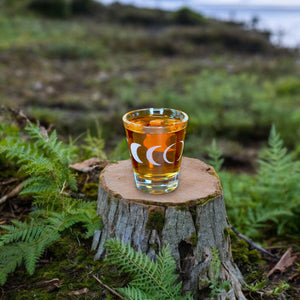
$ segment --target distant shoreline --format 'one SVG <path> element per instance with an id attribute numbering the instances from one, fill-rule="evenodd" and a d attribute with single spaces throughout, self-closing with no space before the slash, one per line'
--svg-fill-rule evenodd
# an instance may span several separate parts
<path id="1" fill-rule="evenodd" d="M 215 3 L 211 4 L 199 4 L 198 1 L 188 1 L 150 0 L 119 0 L 121 3 L 134 5 L 140 7 L 156 8 L 166 10 L 176 10 L 185 5 L 196 11 L 201 13 L 207 17 L 215 18 L 225 21 L 230 21 L 243 22 L 249 27 L 253 25 L 253 19 L 257 18 L 256 28 L 260 30 L 269 30 L 272 34 L 271 40 L 274 44 L 285 47 L 292 48 L 300 47 L 300 31 L 296 29 L 300 28 L 300 6 L 290 5 L 291 6 L 275 5 L 251 5 L 243 4 L 239 5 L 231 4 L 219 4 Z M 108 4 L 114 2 L 113 0 L 106 0 L 101 3 Z"/>

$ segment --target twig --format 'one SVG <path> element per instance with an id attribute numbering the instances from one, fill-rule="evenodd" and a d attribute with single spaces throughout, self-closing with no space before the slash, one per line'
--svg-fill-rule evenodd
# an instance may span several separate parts
<path id="1" fill-rule="evenodd" d="M 17 178 L 11 178 L 5 181 L 1 182 L 0 181 L 0 185 L 6 185 L 12 183 L 16 181 L 19 181 L 21 179 Z"/>
<path id="2" fill-rule="evenodd" d="M 259 251 L 268 256 L 272 257 L 276 262 L 280 260 L 281 259 L 277 256 L 271 253 L 260 246 L 254 242 L 252 241 L 247 237 L 239 232 L 231 225 L 230 226 L 233 231 L 237 236 L 245 241 L 253 248 Z"/>
<path id="3" fill-rule="evenodd" d="M 125 300 L 125 298 L 116 291 L 102 282 L 97 276 L 93 275 L 92 275 L 96 281 L 111 292 L 113 294 L 121 299 Z"/>
<path id="4" fill-rule="evenodd" d="M 6 200 L 16 195 L 22 190 L 24 183 L 25 182 L 22 182 L 18 185 L 12 190 L 7 194 L 0 198 L 0 204 L 4 203 Z"/>
<path id="5" fill-rule="evenodd" d="M 62 188 L 60 192 L 60 194 L 63 194 L 66 187 L 66 179 L 63 184 Z"/>

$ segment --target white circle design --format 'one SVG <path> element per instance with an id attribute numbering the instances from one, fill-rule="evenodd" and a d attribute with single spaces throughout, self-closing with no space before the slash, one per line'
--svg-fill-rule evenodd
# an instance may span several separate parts
<path id="1" fill-rule="evenodd" d="M 183 152 L 184 145 L 184 141 L 180 141 L 182 144 L 182 150 L 180 155 L 177 161 L 179 161 L 181 159 Z"/>
<path id="2" fill-rule="evenodd" d="M 138 156 L 137 151 L 137 150 L 141 145 L 137 143 L 133 143 L 130 145 L 131 153 L 132 155 L 135 160 L 139 163 L 143 163 Z"/>
<path id="3" fill-rule="evenodd" d="M 166 149 L 163 154 L 163 158 L 166 163 L 171 164 L 174 162 L 169 161 L 166 156 L 169 149 L 175 145 L 177 143 L 174 143 L 172 144 L 166 148 Z"/>
<path id="4" fill-rule="evenodd" d="M 150 148 L 149 148 L 146 153 L 147 160 L 152 164 L 156 166 L 161 166 L 161 164 L 158 164 L 158 163 L 154 161 L 153 157 L 153 153 L 155 150 L 156 149 L 162 146 L 155 146 Z"/>

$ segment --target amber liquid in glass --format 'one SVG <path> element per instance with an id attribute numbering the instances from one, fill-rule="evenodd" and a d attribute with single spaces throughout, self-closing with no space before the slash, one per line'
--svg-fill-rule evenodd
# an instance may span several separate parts
<path id="1" fill-rule="evenodd" d="M 138 175 L 146 180 L 158 181 L 165 180 L 172 177 L 178 173 L 180 168 L 182 152 L 184 144 L 185 130 L 186 125 L 179 120 L 166 116 L 149 115 L 145 116 L 139 116 L 135 119 L 130 120 L 131 124 L 127 124 L 125 128 L 132 160 L 133 169 Z"/>

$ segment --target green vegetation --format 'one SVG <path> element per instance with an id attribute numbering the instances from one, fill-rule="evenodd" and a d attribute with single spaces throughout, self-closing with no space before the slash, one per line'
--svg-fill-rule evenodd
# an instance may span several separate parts
<path id="1" fill-rule="evenodd" d="M 28 285 L 26 290 L 12 293 L 13 285 L 7 297 L 25 299 L 52 299 L 53 294 L 35 284 L 43 277 L 47 282 L 57 277 L 64 282 L 57 293 L 58 299 L 72 298 L 68 292 L 88 287 L 91 293 L 75 296 L 79 299 L 103 298 L 95 281 L 86 275 L 102 269 L 104 277 L 123 292 L 145 293 L 139 290 L 121 289 L 128 281 L 113 275 L 108 267 L 93 261 L 88 239 L 101 224 L 96 214 L 96 202 L 97 182 L 88 182 L 82 174 L 76 178 L 68 167 L 70 162 L 95 156 L 101 159 L 119 160 L 129 158 L 121 117 L 127 111 L 142 107 L 172 107 L 189 113 L 189 120 L 184 155 L 199 158 L 214 166 L 222 182 L 229 221 L 243 234 L 264 245 L 284 248 L 288 244 L 299 245 L 300 232 L 299 221 L 300 98 L 300 84 L 299 51 L 277 48 L 269 43 L 270 33 L 246 29 L 244 24 L 226 23 L 207 18 L 186 8 L 173 12 L 150 9 L 143 9 L 117 3 L 107 6 L 92 1 L 70 0 L 41 1 L 37 0 L 0 2 L 0 103 L 10 107 L 18 107 L 33 120 L 38 120 L 47 130 L 42 129 L 26 121 L 27 127 L 25 131 L 1 118 L 0 131 L 0 154 L 1 180 L 6 181 L 13 177 L 12 189 L 23 181 L 21 198 L 31 209 L 24 214 L 15 213 L 16 220 L 7 221 L 0 229 L 0 273 L 1 285 L 7 280 L 11 286 L 11 271 L 18 281 Z M 242 241 L 231 236 L 233 243 L 233 256 L 247 280 L 247 288 L 253 299 L 277 299 L 281 297 L 293 297 L 299 290 L 299 284 L 288 277 L 274 283 L 266 280 L 260 257 Z M 219 282 L 217 268 L 212 270 L 216 276 L 211 285 L 212 295 L 230 287 Z M 152 213 L 148 226 L 159 230 L 163 214 Z M 6 185 L 0 185 L 1 196 L 7 193 Z M 170 278 L 172 288 L 176 288 L 174 273 Z M 48 263 L 42 263 L 40 258 L 52 256 Z M 218 266 L 218 256 L 215 252 L 214 265 Z M 191 236 L 192 243 L 196 242 L 195 236 Z M 54 130 L 49 130 L 54 125 L 59 137 Z M 107 293 L 107 300 L 113 297 Z"/>
<path id="2" fill-rule="evenodd" d="M 192 299 L 192 297 L 188 295 L 184 297 L 181 294 L 181 283 L 174 284 L 178 276 L 175 274 L 176 264 L 174 259 L 165 246 L 156 257 L 156 263 L 152 262 L 150 258 L 145 254 L 141 252 L 136 252 L 129 244 L 125 244 L 121 241 L 116 239 L 111 239 L 106 242 L 106 247 L 109 251 L 106 259 L 106 263 L 116 265 L 122 272 L 127 273 L 131 280 L 125 288 L 118 288 L 118 291 L 128 299 L 174 299 Z"/>
<path id="3" fill-rule="evenodd" d="M 7 279 L 7 275 L 23 264 L 30 275 L 34 273 L 38 261 L 49 246 L 60 240 L 63 233 L 80 224 L 82 229 L 74 234 L 78 239 L 91 237 L 96 229 L 100 228 L 101 224 L 96 212 L 96 203 L 72 199 L 71 192 L 77 188 L 75 179 L 68 167 L 75 149 L 65 145 L 57 139 L 55 130 L 48 136 L 47 132 L 29 122 L 26 130 L 29 138 L 25 141 L 17 130 L 13 127 L 1 124 L 0 133 L 1 138 L 0 149 L 1 164 L 6 163 L 15 164 L 19 167 L 18 176 L 25 178 L 20 195 L 33 195 L 33 210 L 24 221 L 12 220 L 10 225 L 1 225 L 0 250 L 0 284 L 3 285 Z"/>
<path id="4" fill-rule="evenodd" d="M 299 182 L 300 166 L 300 161 L 293 159 L 292 153 L 287 153 L 287 149 L 283 147 L 283 142 L 273 126 L 269 138 L 269 146 L 262 151 L 258 162 L 259 166 L 256 175 L 252 176 L 246 175 L 236 175 L 222 171 L 219 173 L 223 187 L 227 208 L 227 213 L 231 223 L 247 236 L 258 240 L 262 240 L 269 235 L 274 236 L 293 236 L 298 239 L 300 235 L 300 229 L 298 220 L 300 215 L 299 206 L 300 180 Z M 219 161 L 215 164 L 219 167 Z"/>
<path id="5" fill-rule="evenodd" d="M 146 225 L 146 229 L 151 230 L 156 229 L 154 230 L 161 231 L 163 228 L 165 216 L 163 211 L 156 210 L 149 212 L 149 216 Z"/>
<path id="6" fill-rule="evenodd" d="M 230 280 L 224 281 L 226 282 L 221 282 L 220 277 L 220 272 L 221 262 L 219 256 L 218 250 L 214 248 L 212 248 L 212 259 L 209 271 L 211 274 L 211 279 L 209 287 L 211 290 L 210 297 L 215 297 L 219 294 L 224 290 L 227 291 L 231 289 L 232 288 L 230 282 Z"/>
<path id="7" fill-rule="evenodd" d="M 77 240 L 73 236 L 66 232 L 67 234 L 48 248 L 46 251 L 47 255 L 42 256 L 44 261 L 39 262 L 34 274 L 30 276 L 24 276 L 24 270 L 20 268 L 8 277 L 8 281 L 10 288 L 4 299 L 29 300 L 34 298 L 41 299 L 73 299 L 93 299 L 104 299 L 105 293 L 99 288 L 91 274 L 95 274 L 103 267 L 103 263 L 98 261 L 94 261 L 94 254 L 90 250 L 90 239 L 85 240 L 81 239 L 80 245 Z M 81 290 L 82 295 L 74 293 Z M 22 287 L 20 288 L 19 282 L 22 282 Z M 47 262 L 49 256 L 50 260 Z"/>

